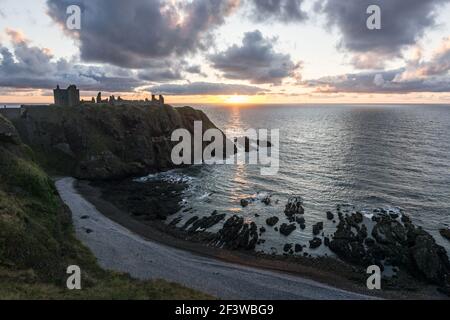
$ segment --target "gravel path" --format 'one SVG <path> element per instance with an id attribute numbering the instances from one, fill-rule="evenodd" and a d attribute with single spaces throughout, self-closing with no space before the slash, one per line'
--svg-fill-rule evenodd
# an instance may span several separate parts
<path id="1" fill-rule="evenodd" d="M 128 273 L 139 279 L 163 279 L 181 284 L 207 293 L 222 299 L 241 299 L 245 300 L 256 299 L 260 300 L 267 299 L 370 299 L 370 297 L 331 287 L 317 282 L 292 275 L 263 270 L 227 263 L 217 260 L 196 255 L 189 252 L 176 249 L 145 240 L 102 215 L 94 206 L 83 198 L 74 188 L 74 178 L 62 178 L 55 183 L 63 200 L 71 209 L 77 236 L 95 255 L 103 268 Z"/>

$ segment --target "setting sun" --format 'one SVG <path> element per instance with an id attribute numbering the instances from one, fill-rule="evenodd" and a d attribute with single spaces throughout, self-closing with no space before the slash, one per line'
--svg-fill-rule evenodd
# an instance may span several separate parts
<path id="1" fill-rule="evenodd" d="M 249 101 L 249 100 L 248 96 L 237 95 L 233 95 L 233 96 L 226 97 L 225 100 L 226 103 L 245 103 Z"/>

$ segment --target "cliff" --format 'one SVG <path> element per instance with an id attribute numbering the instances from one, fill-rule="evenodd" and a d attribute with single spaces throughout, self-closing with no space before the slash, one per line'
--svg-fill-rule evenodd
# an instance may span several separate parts
<path id="1" fill-rule="evenodd" d="M 169 140 L 174 129 L 185 128 L 193 132 L 194 121 L 202 121 L 204 130 L 215 127 L 203 112 L 195 110 L 189 107 L 175 108 L 167 105 L 163 107 L 127 106 L 116 106 L 92 104 L 75 107 L 65 108 L 54 106 L 34 108 L 27 108 L 21 118 L 13 120 L 22 138 L 36 153 L 40 162 L 47 168 L 81 179 L 95 180 L 102 179 L 114 179 L 149 174 L 147 172 L 172 168 L 171 151 L 174 144 Z"/>
<path id="2" fill-rule="evenodd" d="M 41 168 L 35 163 L 33 151 L 23 143 L 12 123 L 0 115 L 0 299 L 62 299 L 66 298 L 101 299 L 187 299 L 192 298 L 202 299 L 207 296 L 179 286 L 162 281 L 141 282 L 124 275 L 102 270 L 96 263 L 94 256 L 75 238 L 71 220 L 71 213 L 62 203 L 51 180 Z M 66 287 L 66 268 L 74 263 L 82 268 L 83 282 L 83 291 L 69 291 Z"/>

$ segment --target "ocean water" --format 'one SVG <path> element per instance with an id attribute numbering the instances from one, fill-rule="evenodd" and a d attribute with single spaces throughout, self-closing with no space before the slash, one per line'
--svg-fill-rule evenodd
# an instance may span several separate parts
<path id="1" fill-rule="evenodd" d="M 430 232 L 440 244 L 450 252 L 450 242 L 439 235 L 439 228 L 450 227 L 450 106 L 426 105 L 334 105 L 330 106 L 310 105 L 267 105 L 263 106 L 195 106 L 205 112 L 220 129 L 239 135 L 249 128 L 280 129 L 280 170 L 276 176 L 262 176 L 258 166 L 246 165 L 203 165 L 166 173 L 168 179 L 181 179 L 190 185 L 185 195 L 185 207 L 194 209 L 189 213 L 179 213 L 174 217 L 183 216 L 181 224 L 194 215 L 210 215 L 214 210 L 231 215 L 239 215 L 269 230 L 261 237 L 267 241 L 256 249 L 271 253 L 282 253 L 284 243 L 305 244 L 312 239 L 312 224 L 321 221 L 325 221 L 325 234 L 333 232 L 335 227 L 326 218 L 326 211 L 335 209 L 337 204 L 348 204 L 368 214 L 377 208 L 400 210 L 409 215 L 415 223 Z M 282 223 L 287 221 L 283 211 L 289 195 L 297 195 L 303 197 L 307 227 L 304 231 L 298 228 L 288 239 L 267 226 L 264 221 L 269 217 L 278 216 Z M 267 206 L 258 201 L 245 208 L 240 207 L 240 199 L 248 197 L 262 197 L 268 194 L 272 195 L 272 205 Z M 310 254 L 332 254 L 324 246 Z M 219 230 L 219 224 L 210 231 Z"/>

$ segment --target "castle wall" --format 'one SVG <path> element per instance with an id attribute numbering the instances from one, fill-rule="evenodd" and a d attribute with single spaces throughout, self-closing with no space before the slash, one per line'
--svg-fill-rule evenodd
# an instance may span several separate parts
<path id="1" fill-rule="evenodd" d="M 20 118 L 21 117 L 22 109 L 20 108 L 0 108 L 0 114 L 9 120 L 15 120 Z"/>

